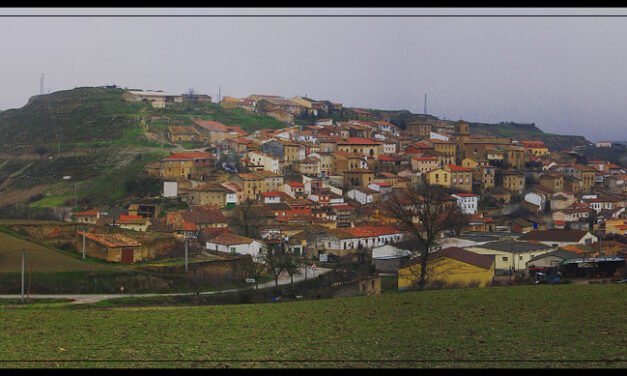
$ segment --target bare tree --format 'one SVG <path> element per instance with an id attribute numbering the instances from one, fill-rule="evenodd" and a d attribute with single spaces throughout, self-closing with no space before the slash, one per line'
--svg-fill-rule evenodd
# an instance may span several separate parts
<path id="1" fill-rule="evenodd" d="M 278 277 L 285 269 L 284 253 L 276 249 L 272 251 L 268 249 L 260 257 L 261 262 L 269 269 L 272 274 L 274 278 L 275 283 L 275 287 L 278 288 Z"/>
<path id="2" fill-rule="evenodd" d="M 387 201 L 385 206 L 390 215 L 394 216 L 415 241 L 415 247 L 412 251 L 413 255 L 419 257 L 421 266 L 418 287 L 420 291 L 425 288 L 430 251 L 437 245 L 437 240 L 443 232 L 458 230 L 467 222 L 467 218 L 457 206 L 455 200 L 438 187 L 427 184 L 414 186 L 406 190 L 395 190 Z"/>
<path id="3" fill-rule="evenodd" d="M 284 253 L 283 259 L 284 269 L 290 277 L 291 281 L 291 286 L 293 289 L 294 279 L 294 275 L 301 274 L 300 269 L 301 266 L 304 265 L 304 260 L 300 257 L 289 251 Z"/>
<path id="4" fill-rule="evenodd" d="M 230 223 L 231 227 L 235 228 L 237 232 L 244 236 L 254 238 L 259 237 L 260 228 L 265 222 L 265 213 L 261 207 L 254 205 L 254 202 L 250 200 L 246 200 L 234 209 Z"/>

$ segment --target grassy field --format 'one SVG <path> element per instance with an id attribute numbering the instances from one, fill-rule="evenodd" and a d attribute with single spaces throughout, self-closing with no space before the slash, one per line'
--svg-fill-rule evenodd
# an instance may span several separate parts
<path id="1" fill-rule="evenodd" d="M 183 307 L 156 307 L 100 309 L 90 308 L 2 308 L 3 329 L 0 333 L 0 365 L 6 367 L 396 367 L 608 367 L 624 368 L 627 364 L 624 337 L 627 326 L 624 316 L 627 305 L 627 289 L 622 285 L 583 285 L 553 286 L 544 285 L 501 288 L 444 290 L 274 304 Z"/>
<path id="2" fill-rule="evenodd" d="M 103 264 L 86 262 L 52 249 L 24 240 L 0 232 L 0 273 L 18 273 L 21 269 L 21 250 L 26 250 L 26 271 L 28 272 L 32 264 L 32 271 L 39 273 L 85 271 L 91 271 L 108 270 L 112 267 Z"/>

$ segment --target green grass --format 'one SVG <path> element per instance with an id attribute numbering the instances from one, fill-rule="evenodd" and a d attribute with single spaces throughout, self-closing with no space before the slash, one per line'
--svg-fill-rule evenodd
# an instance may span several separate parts
<path id="1" fill-rule="evenodd" d="M 73 198 L 73 194 L 63 194 L 61 195 L 55 195 L 47 197 L 29 204 L 30 207 L 39 208 L 46 208 L 63 206 L 65 202 Z"/>
<path id="2" fill-rule="evenodd" d="M 104 264 L 81 260 L 78 253 L 69 254 L 69 251 L 58 250 L 51 246 L 46 246 L 14 236 L 15 234 L 2 228 L 5 232 L 0 232 L 0 273 L 18 273 L 21 268 L 21 251 L 24 250 L 27 258 L 26 263 L 26 271 L 30 270 L 32 263 L 32 270 L 35 272 L 46 272 L 91 271 L 111 269 Z"/>
<path id="3" fill-rule="evenodd" d="M 530 286 L 412 292 L 378 296 L 272 304 L 181 307 L 96 309 L 70 307 L 66 308 L 2 309 L 3 329 L 0 333 L 0 364 L 5 367 L 292 367 L 490 367 L 566 367 L 570 368 L 601 367 L 623 368 L 627 365 L 624 338 L 627 322 L 623 319 L 627 303 L 625 285 L 571 285 L 567 286 Z"/>

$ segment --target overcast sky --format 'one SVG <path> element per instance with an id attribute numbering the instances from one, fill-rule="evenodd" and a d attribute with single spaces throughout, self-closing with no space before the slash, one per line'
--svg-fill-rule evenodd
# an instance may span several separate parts
<path id="1" fill-rule="evenodd" d="M 45 92 L 108 84 L 131 88 L 150 89 L 181 93 L 191 88 L 215 97 L 220 84 L 223 95 L 242 97 L 252 94 L 301 95 L 340 102 L 347 106 L 388 109 L 407 109 L 416 113 L 423 113 L 424 94 L 428 92 L 428 113 L 445 119 L 485 122 L 513 121 L 534 123 L 545 132 L 582 135 L 591 140 L 627 140 L 627 18 L 584 18 L 548 17 L 536 18 L 486 17 L 406 18 L 397 17 L 219 18 L 115 18 L 44 18 L 0 17 L 0 45 L 2 49 L 0 69 L 0 110 L 24 106 L 30 96 L 39 94 L 40 73 L 45 73 Z M 594 10 L 484 10 L 373 9 L 345 10 L 255 10 L 100 10 L 37 10 L 1 9 L 0 14 L 200 14 L 398 14 L 543 14 L 594 13 Z M 623 10 L 609 10 L 605 14 L 627 13 Z"/>

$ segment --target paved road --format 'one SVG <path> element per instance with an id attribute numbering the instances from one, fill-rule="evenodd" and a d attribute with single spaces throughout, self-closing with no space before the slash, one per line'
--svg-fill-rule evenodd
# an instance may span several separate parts
<path id="1" fill-rule="evenodd" d="M 126 297 L 140 297 L 163 296 L 192 295 L 195 293 L 190 293 L 138 294 L 121 294 L 31 294 L 29 298 L 38 299 L 70 299 L 74 300 L 69 304 L 86 304 L 95 303 L 104 300 Z M 307 269 L 307 278 L 313 278 L 330 271 L 332 269 L 318 267 L 314 272 L 309 266 Z M 284 285 L 289 284 L 291 280 L 287 273 L 283 273 L 279 276 L 278 285 Z M 200 292 L 201 295 L 207 295 L 228 292 L 235 292 L 243 288 L 237 289 L 229 289 L 225 290 Z M 294 282 L 305 281 L 305 268 L 301 268 L 301 274 L 294 275 Z M 269 282 L 257 285 L 259 289 L 274 287 L 276 282 L 271 281 Z M 0 299 L 20 299 L 20 294 L 13 294 L 11 295 L 0 295 Z"/>

